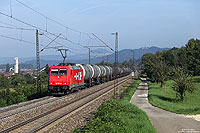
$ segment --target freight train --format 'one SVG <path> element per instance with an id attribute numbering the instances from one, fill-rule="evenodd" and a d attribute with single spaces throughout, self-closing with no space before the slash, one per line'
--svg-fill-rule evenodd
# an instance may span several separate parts
<path id="1" fill-rule="evenodd" d="M 57 66 L 51 66 L 49 72 L 48 87 L 48 91 L 52 94 L 60 94 L 58 93 L 66 94 L 75 90 L 81 89 L 87 87 L 88 87 L 106 82 L 114 79 L 114 68 L 110 67 L 111 66 L 95 65 L 85 64 L 65 63 L 61 63 Z M 129 68 L 121 68 L 117 67 L 116 69 L 116 73 L 118 76 L 119 77 L 125 76 L 131 73 L 131 69 Z"/>

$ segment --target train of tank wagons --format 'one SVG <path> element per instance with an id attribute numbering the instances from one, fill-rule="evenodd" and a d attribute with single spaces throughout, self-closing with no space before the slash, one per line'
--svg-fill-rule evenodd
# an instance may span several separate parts
<path id="1" fill-rule="evenodd" d="M 48 90 L 50 93 L 54 94 L 58 94 L 63 93 L 61 94 L 66 94 L 75 90 L 82 89 L 88 87 L 89 87 L 113 80 L 114 78 L 114 68 L 108 66 L 97 65 L 81 64 L 65 63 L 61 63 L 57 66 L 51 66 L 49 71 Z M 131 69 L 129 68 L 123 68 L 117 67 L 116 70 L 117 77 L 120 77 L 128 75 L 131 73 Z"/>

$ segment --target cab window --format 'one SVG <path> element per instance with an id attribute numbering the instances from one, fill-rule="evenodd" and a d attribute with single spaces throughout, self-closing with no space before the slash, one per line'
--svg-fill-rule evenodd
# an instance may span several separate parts
<path id="1" fill-rule="evenodd" d="M 57 69 L 51 69 L 51 75 L 58 75 L 59 70 Z"/>
<path id="2" fill-rule="evenodd" d="M 51 69 L 51 75 L 67 75 L 67 69 Z"/>
<path id="3" fill-rule="evenodd" d="M 60 69 L 59 72 L 60 75 L 67 75 L 67 69 Z"/>

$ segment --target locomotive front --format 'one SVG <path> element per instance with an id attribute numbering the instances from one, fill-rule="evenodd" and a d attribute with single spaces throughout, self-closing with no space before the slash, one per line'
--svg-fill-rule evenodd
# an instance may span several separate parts
<path id="1" fill-rule="evenodd" d="M 49 72 L 49 79 L 48 88 L 49 92 L 54 93 L 59 93 L 57 92 L 65 93 L 66 93 L 66 92 L 69 88 L 70 83 L 68 79 L 69 79 L 69 67 L 67 66 L 51 66 Z"/>
<path id="2" fill-rule="evenodd" d="M 77 64 L 65 64 L 67 65 L 51 66 L 49 72 L 49 76 L 48 91 L 52 94 L 56 94 L 63 93 L 65 94 L 71 91 L 72 89 L 77 88 L 83 87 L 84 83 L 83 82 L 83 70 L 78 66 L 75 65 Z"/>

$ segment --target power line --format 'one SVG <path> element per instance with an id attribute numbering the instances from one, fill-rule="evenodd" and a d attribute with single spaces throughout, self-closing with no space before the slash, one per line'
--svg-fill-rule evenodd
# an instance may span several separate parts
<path id="1" fill-rule="evenodd" d="M 8 25 L 13 27 L 17 27 L 17 26 L 3 22 L 0 21 L 1 25 L 2 24 Z"/>
<path id="2" fill-rule="evenodd" d="M 23 21 L 19 19 L 12 16 L 12 17 L 7 14 L 0 12 L 0 14 L 13 19 L 19 22 L 34 28 L 42 31 L 54 36 L 58 36 L 56 34 L 49 32 L 41 28 L 31 24 Z M 70 40 L 60 36 L 59 38 L 60 38 L 69 42 L 73 44 L 75 44 L 81 46 L 83 49 L 83 45 L 80 44 L 72 41 Z"/>
<path id="3" fill-rule="evenodd" d="M 47 31 L 47 20 L 50 20 L 59 25 L 64 27 L 64 29 L 65 27 L 67 32 L 68 29 L 76 32 L 79 32 L 80 34 L 78 43 L 68 39 L 66 34 L 66 37 L 58 37 L 69 42 L 73 44 L 75 44 L 81 46 L 83 48 L 84 46 L 80 44 L 80 42 L 81 34 L 85 34 L 90 38 L 91 38 L 90 35 L 91 33 L 82 32 L 71 28 L 66 26 L 59 22 L 53 19 L 46 16 L 34 9 L 23 3 L 18 0 L 15 0 L 19 3 L 25 7 L 31 10 L 40 15 L 46 19 L 46 28 L 45 30 L 41 28 L 31 24 L 23 21 L 19 19 L 12 16 L 12 13 L 10 17 L 8 14 L 7 14 L 0 12 L 0 14 L 4 15 L 5 16 L 9 17 L 17 21 L 27 25 L 34 28 L 36 29 L 34 30 L 38 29 L 45 32 L 55 36 L 58 36 L 55 34 Z M 92 35 L 96 37 L 94 38 L 98 41 L 96 42 L 100 42 L 96 39 L 100 39 L 95 35 L 93 34 Z M 109 48 L 112 50 L 112 48 L 111 48 L 101 40 L 100 41 L 102 42 Z M 11 1 L 10 3 L 10 10 L 11 8 Z"/>
<path id="4" fill-rule="evenodd" d="M 65 39 L 69 40 L 68 41 L 72 43 L 76 44 L 80 46 L 80 43 L 81 34 L 85 34 L 90 38 L 92 38 L 88 35 L 92 33 L 88 33 L 73 29 L 69 27 L 68 27 L 61 23 L 51 18 L 50 18 L 47 16 L 43 14 L 29 6 L 18 0 L 16 0 L 16 1 L 25 7 L 33 11 L 46 19 L 46 33 L 47 31 L 47 20 L 53 21 L 55 23 L 61 26 L 62 26 L 67 30 L 71 30 L 75 32 L 79 32 L 80 33 L 79 42 L 77 43 L 74 42 L 68 39 L 67 38 L 67 35 Z M 67 34 L 67 32 L 65 33 Z"/>
<path id="5" fill-rule="evenodd" d="M 16 0 L 16 1 L 25 7 L 31 10 L 40 15 L 46 19 L 46 24 L 47 22 L 47 20 L 53 21 L 55 23 L 63 27 L 73 31 L 76 32 L 78 32 L 83 34 L 87 34 L 89 33 L 79 31 L 66 26 L 63 24 L 51 18 L 50 18 L 43 14 L 34 9 L 27 5 L 18 0 Z"/>
<path id="6" fill-rule="evenodd" d="M 24 42 L 24 43 L 35 44 L 35 43 L 27 41 L 20 39 L 7 36 L 3 35 L 0 35 L 2 37 L 14 40 Z"/>
<path id="7" fill-rule="evenodd" d="M 12 29 L 21 30 L 29 30 L 33 31 L 34 30 L 35 32 L 35 29 L 28 29 L 24 28 L 12 27 L 4 26 L 0 26 L 2 28 Z"/>

